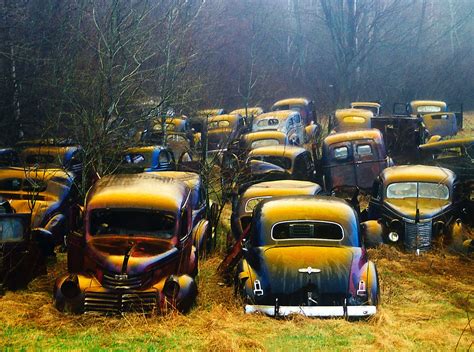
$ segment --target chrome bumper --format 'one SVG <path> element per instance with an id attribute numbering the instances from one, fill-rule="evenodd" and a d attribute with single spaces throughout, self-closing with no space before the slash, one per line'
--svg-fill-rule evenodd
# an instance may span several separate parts
<path id="1" fill-rule="evenodd" d="M 287 316 L 293 314 L 299 314 L 310 317 L 367 317 L 376 314 L 376 306 L 347 306 L 346 308 L 342 306 L 280 306 L 278 307 L 266 305 L 245 305 L 245 313 L 249 314 L 259 312 L 271 316 Z"/>

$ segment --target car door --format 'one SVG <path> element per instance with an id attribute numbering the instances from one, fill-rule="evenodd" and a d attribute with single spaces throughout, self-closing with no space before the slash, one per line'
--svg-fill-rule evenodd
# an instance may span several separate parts
<path id="1" fill-rule="evenodd" d="M 381 160 L 377 146 L 373 140 L 360 140 L 353 143 L 354 156 L 356 180 L 356 185 L 362 189 L 371 189 L 375 178 L 378 176 L 383 169 L 382 165 L 385 160 Z"/>
<path id="2" fill-rule="evenodd" d="M 354 161 L 353 148 L 351 142 L 341 142 L 329 146 L 329 155 L 325 164 L 323 164 L 324 182 L 327 190 L 343 186 L 353 186 L 357 183 L 354 165 Z"/>

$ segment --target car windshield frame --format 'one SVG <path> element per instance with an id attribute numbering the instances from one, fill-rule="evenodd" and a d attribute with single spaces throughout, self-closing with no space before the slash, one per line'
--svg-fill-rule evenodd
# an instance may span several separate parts
<path id="1" fill-rule="evenodd" d="M 396 199 L 417 198 L 426 199 L 449 200 L 451 197 L 451 193 L 448 186 L 442 183 L 428 182 L 407 181 L 403 182 L 398 182 L 390 183 L 386 188 L 385 193 L 385 197 L 392 200 Z M 439 192 L 440 187 L 443 187 L 443 191 L 447 194 L 442 197 L 431 195 L 427 191 L 433 192 L 437 191 L 432 187 L 437 187 Z M 404 185 L 406 189 L 392 190 L 392 188 L 396 187 L 400 187 Z M 395 194 L 396 190 L 400 194 Z M 427 187 L 431 187 L 430 191 Z"/>
<path id="2" fill-rule="evenodd" d="M 135 208 L 101 208 L 90 211 L 90 217 L 87 230 L 91 236 L 96 237 L 111 235 L 116 236 L 140 236 L 168 240 L 174 237 L 177 232 L 178 222 L 178 217 L 172 212 Z M 166 228 L 162 229 L 150 229 L 151 223 L 158 223 L 163 224 L 165 217 L 168 223 Z M 98 220 L 94 218 L 98 212 L 106 212 L 110 213 Z M 111 225 L 105 222 L 101 223 L 103 220 L 112 220 L 111 216 L 114 216 L 113 220 L 118 221 Z M 141 221 L 146 221 L 146 224 L 142 224 L 142 228 L 132 227 L 137 225 Z M 109 219 L 105 216 L 111 217 Z"/>

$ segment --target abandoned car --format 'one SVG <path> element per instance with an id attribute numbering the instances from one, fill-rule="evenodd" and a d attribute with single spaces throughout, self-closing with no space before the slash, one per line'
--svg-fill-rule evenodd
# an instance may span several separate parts
<path id="1" fill-rule="evenodd" d="M 226 115 L 220 115 L 211 117 L 208 119 L 207 130 L 207 150 L 210 152 L 224 152 L 227 148 L 230 142 L 239 138 L 246 128 L 244 118 L 240 115 L 234 115 L 228 114 Z"/>
<path id="2" fill-rule="evenodd" d="M 309 195 L 318 195 L 322 190 L 318 184 L 308 181 L 286 180 L 278 180 L 276 181 L 262 182 L 253 185 L 244 190 L 241 194 L 235 194 L 232 204 L 231 227 L 234 238 L 238 240 L 250 224 L 253 210 L 260 201 L 270 198 L 280 196 Z"/>
<path id="3" fill-rule="evenodd" d="M 382 105 L 381 103 L 372 101 L 373 102 L 353 102 L 349 105 L 353 109 L 361 109 L 368 110 L 372 112 L 374 116 L 378 116 L 382 115 Z"/>
<path id="4" fill-rule="evenodd" d="M 368 260 L 366 251 L 363 244 L 357 214 L 346 202 L 332 197 L 292 196 L 274 198 L 260 202 L 255 208 L 248 240 L 243 243 L 243 259 L 239 264 L 236 277 L 236 284 L 246 303 L 245 308 L 246 313 L 260 312 L 275 317 L 296 314 L 317 317 L 345 317 L 350 318 L 371 316 L 376 313 L 379 296 L 378 276 L 375 264 Z"/>
<path id="5" fill-rule="evenodd" d="M 121 173 L 137 173 L 141 172 L 164 171 L 175 170 L 176 166 L 174 155 L 172 151 L 168 148 L 160 146 L 142 146 L 138 147 L 129 148 L 122 154 L 122 163 L 118 170 Z"/>
<path id="6" fill-rule="evenodd" d="M 289 110 L 284 110 L 280 111 L 276 111 L 263 114 L 260 115 L 254 119 L 252 127 L 252 132 L 267 131 L 269 130 L 282 132 L 288 136 L 289 144 L 296 145 L 301 145 L 305 143 L 306 139 L 306 132 L 300 114 L 297 112 Z"/>
<path id="7" fill-rule="evenodd" d="M 193 225 L 191 190 L 181 181 L 148 173 L 142 174 L 106 176 L 97 182 L 89 191 L 86 199 L 84 219 L 84 233 L 73 232 L 70 237 L 68 245 L 68 267 L 69 273 L 58 278 L 54 287 L 54 304 L 58 310 L 79 313 L 93 311 L 109 313 L 119 313 L 127 311 L 139 311 L 153 313 L 163 312 L 170 308 L 176 308 L 181 311 L 187 311 L 193 303 L 197 294 L 197 288 L 194 277 L 198 274 L 196 245 L 207 232 L 207 226 Z"/>
<path id="8" fill-rule="evenodd" d="M 354 130 L 358 130 L 366 128 L 371 128 L 373 115 L 372 111 L 363 109 L 354 109 L 338 109 L 330 120 L 328 126 L 329 132 L 334 131 L 338 132 Z"/>
<path id="9" fill-rule="evenodd" d="M 54 245 L 52 235 L 49 231 L 40 228 L 34 229 L 30 229 L 30 222 L 31 218 L 30 213 L 14 213 L 14 209 L 6 202 L 0 203 L 0 296 L 6 288 L 14 290 L 24 288 L 32 279 L 38 275 L 46 273 L 46 257 L 52 253 Z"/>
<path id="10" fill-rule="evenodd" d="M 273 111 L 287 110 L 291 110 L 295 111 L 299 113 L 305 126 L 317 123 L 317 117 L 315 109 L 314 102 L 309 100 L 305 98 L 290 98 L 286 99 L 280 100 L 274 103 L 271 109 Z"/>
<path id="11" fill-rule="evenodd" d="M 372 193 L 369 204 L 368 213 L 369 219 L 379 221 L 384 242 L 399 245 L 410 251 L 424 251 L 430 249 L 434 240 L 442 238 L 448 244 L 450 240 L 455 227 L 460 226 L 459 220 L 463 198 L 460 184 L 455 174 L 449 169 L 434 166 L 414 165 L 404 165 L 386 168 L 374 182 Z"/>
<path id="12" fill-rule="evenodd" d="M 328 135 L 323 141 L 322 152 L 321 166 L 323 174 L 323 183 L 326 190 L 330 191 L 339 187 L 357 187 L 364 190 L 371 190 L 374 180 L 385 167 L 392 166 L 392 161 L 387 155 L 384 142 L 383 137 L 380 131 L 376 129 L 369 129 L 365 130 L 341 132 Z"/>
<path id="13" fill-rule="evenodd" d="M 12 167 L 7 168 L 0 168 L 0 195 L 4 200 L 8 200 L 16 213 L 26 213 L 31 214 L 31 228 L 43 228 L 52 233 L 54 244 L 63 244 L 66 236 L 75 228 L 79 209 L 76 204 L 78 196 L 77 188 L 72 177 L 64 171 L 60 169 L 27 169 Z"/>
<path id="14" fill-rule="evenodd" d="M 463 182 L 470 181 L 474 181 L 474 137 L 468 137 L 466 138 L 444 140 L 440 140 L 435 142 L 430 142 L 419 146 L 420 154 L 420 158 L 419 162 L 423 164 L 444 167 L 450 169 L 458 176 L 459 180 Z"/>

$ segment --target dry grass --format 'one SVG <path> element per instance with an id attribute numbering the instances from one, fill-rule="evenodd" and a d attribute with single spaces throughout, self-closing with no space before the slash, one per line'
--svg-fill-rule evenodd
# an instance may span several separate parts
<path id="1" fill-rule="evenodd" d="M 467 326 L 469 313 L 472 317 L 474 306 L 474 294 L 473 263 L 471 259 L 454 256 L 443 252 L 435 252 L 417 257 L 411 254 L 402 253 L 391 247 L 382 247 L 370 252 L 371 258 L 376 261 L 381 279 L 382 301 L 378 314 L 368 321 L 349 322 L 342 320 L 321 320 L 298 317 L 277 320 L 257 315 L 244 315 L 242 308 L 242 302 L 234 296 L 233 289 L 220 284 L 220 279 L 214 272 L 221 259 L 215 256 L 202 262 L 199 281 L 200 294 L 196 306 L 188 315 L 173 314 L 165 316 L 150 317 L 140 314 L 128 314 L 121 317 L 107 317 L 99 315 L 67 315 L 57 312 L 51 304 L 51 289 L 54 278 L 65 268 L 65 255 L 60 255 L 57 263 L 50 266 L 49 274 L 33 281 L 27 290 L 7 293 L 0 301 L 0 348 L 55 349 L 147 349 L 166 350 L 175 349 L 232 351 L 249 350 L 313 350 L 317 349 L 350 350 L 355 348 L 365 350 L 453 350 L 458 343 L 460 350 L 468 350 L 474 339 L 472 327 Z"/>

